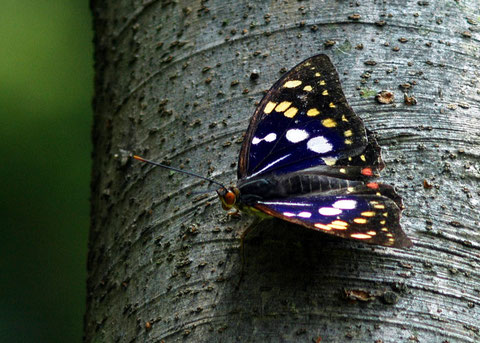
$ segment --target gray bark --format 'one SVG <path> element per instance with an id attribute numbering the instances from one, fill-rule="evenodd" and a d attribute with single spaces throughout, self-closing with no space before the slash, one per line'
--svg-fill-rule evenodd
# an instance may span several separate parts
<path id="1" fill-rule="evenodd" d="M 93 0 L 96 56 L 95 126 L 93 130 L 92 221 L 89 246 L 87 310 L 85 320 L 85 342 L 319 342 L 480 342 L 480 251 L 479 212 L 480 144 L 479 31 L 480 5 L 478 1 L 327 1 L 97 1 Z M 401 224 L 416 246 L 408 251 L 366 245 L 333 239 L 307 229 L 272 220 L 256 228 L 246 241 L 246 264 L 244 280 L 236 290 L 241 266 L 238 235 L 252 222 L 248 217 L 230 218 L 222 210 L 214 195 L 194 196 L 189 193 L 209 187 L 202 181 L 131 161 L 128 156 L 131 152 L 205 174 L 225 183 L 235 182 L 237 156 L 244 131 L 262 93 L 280 77 L 282 68 L 289 69 L 302 60 L 317 53 L 328 53 L 339 72 L 347 99 L 369 128 L 377 133 L 387 167 L 381 179 L 396 186 L 406 205 Z M 378 105 L 373 96 L 379 90 L 392 90 L 397 98 L 394 104 Z M 418 100 L 417 105 L 407 106 L 403 100 L 404 91 Z M 327 40 L 337 42 L 331 48 L 324 45 Z M 250 74 L 258 72 L 259 78 L 252 81 Z"/>

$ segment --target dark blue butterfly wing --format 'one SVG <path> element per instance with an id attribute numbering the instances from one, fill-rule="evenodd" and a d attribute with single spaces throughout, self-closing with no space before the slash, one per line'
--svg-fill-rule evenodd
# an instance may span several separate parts
<path id="1" fill-rule="evenodd" d="M 326 196 L 322 195 L 308 195 L 283 199 L 273 199 L 258 202 L 255 206 L 258 210 L 287 221 L 329 234 L 344 238 L 362 241 L 366 243 L 386 246 L 403 248 L 412 246 L 412 243 L 402 230 L 399 224 L 400 210 L 392 199 L 381 195 L 371 194 L 353 194 L 349 195 Z"/>
<path id="2" fill-rule="evenodd" d="M 317 55 L 304 61 L 283 76 L 269 91 L 257 108 L 252 118 L 240 153 L 238 173 L 239 179 L 270 173 L 282 174 L 317 166 L 359 166 L 347 172 L 348 176 L 361 175 L 362 167 L 370 167 L 372 176 L 384 167 L 380 155 L 380 149 L 372 135 L 367 135 L 363 122 L 353 111 L 345 99 L 336 70 L 326 55 Z M 336 168 L 330 168 L 331 173 Z"/>

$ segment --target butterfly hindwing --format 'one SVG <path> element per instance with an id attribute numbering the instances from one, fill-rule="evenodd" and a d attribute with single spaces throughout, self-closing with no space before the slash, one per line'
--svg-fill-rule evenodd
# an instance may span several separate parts
<path id="1" fill-rule="evenodd" d="M 309 195 L 284 199 L 273 199 L 258 202 L 255 207 L 259 210 L 272 216 L 322 232 L 344 238 L 362 241 L 366 243 L 393 247 L 404 248 L 412 246 L 412 242 L 401 229 L 399 223 L 400 211 L 396 203 L 388 197 L 371 194 L 359 194 L 355 195 L 345 195 L 329 196 Z"/>
<path id="2" fill-rule="evenodd" d="M 279 173 L 287 173 L 321 165 L 328 166 L 340 165 L 371 166 L 374 170 L 383 168 L 378 147 L 373 136 L 367 135 L 363 122 L 353 111 L 345 99 L 336 70 L 326 55 L 317 55 L 304 61 L 285 74 L 268 92 L 257 108 L 250 122 L 240 154 L 238 173 L 239 179 L 272 172 Z"/>

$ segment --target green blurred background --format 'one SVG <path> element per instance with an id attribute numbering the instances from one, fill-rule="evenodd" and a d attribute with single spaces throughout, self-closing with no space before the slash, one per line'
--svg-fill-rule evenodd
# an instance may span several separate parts
<path id="1" fill-rule="evenodd" d="M 85 290 L 87 241 L 89 225 L 89 194 L 91 138 L 90 131 L 92 116 L 91 105 L 93 69 L 92 26 L 88 0 L 52 0 L 48 1 L 28 0 L 0 0 L 0 117 L 1 157 L 0 178 L 2 194 L 1 198 L 0 279 L 0 342 L 81 342 L 85 304 Z"/>

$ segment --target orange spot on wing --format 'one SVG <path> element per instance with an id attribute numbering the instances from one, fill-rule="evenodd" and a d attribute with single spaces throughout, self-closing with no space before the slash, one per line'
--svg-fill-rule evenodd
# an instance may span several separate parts
<path id="1" fill-rule="evenodd" d="M 378 183 L 374 182 L 369 182 L 371 183 L 367 183 L 366 186 L 372 189 L 378 189 L 379 187 Z"/>
<path id="2" fill-rule="evenodd" d="M 373 176 L 373 172 L 371 168 L 364 168 L 361 170 L 361 174 L 367 176 Z"/>

